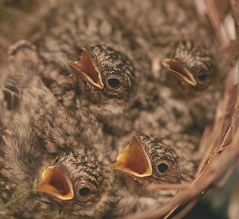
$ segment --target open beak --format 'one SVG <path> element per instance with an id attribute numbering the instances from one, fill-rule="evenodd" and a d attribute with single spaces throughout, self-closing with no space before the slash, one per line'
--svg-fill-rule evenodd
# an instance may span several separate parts
<path id="1" fill-rule="evenodd" d="M 152 168 L 150 160 L 141 144 L 140 140 L 137 137 L 133 136 L 131 143 L 123 149 L 121 153 L 118 155 L 117 160 L 113 165 L 113 169 L 121 171 L 129 175 L 130 175 L 143 178 L 144 177 L 151 176 L 152 174 Z"/>
<path id="2" fill-rule="evenodd" d="M 94 85 L 96 87 L 100 89 L 103 89 L 104 85 L 102 79 L 101 74 L 98 69 L 92 61 L 88 52 L 86 49 L 84 49 L 81 56 L 79 60 L 69 62 L 69 67 L 71 68 L 76 72 L 80 74 L 81 78 L 83 78 L 83 80 L 87 81 Z"/>
<path id="3" fill-rule="evenodd" d="M 166 58 L 162 60 L 162 65 L 167 68 L 172 75 L 179 80 L 187 83 L 193 86 L 196 86 L 197 84 L 197 82 L 194 77 L 192 73 L 186 68 L 179 63 L 174 59 L 168 58 Z"/>
<path id="4" fill-rule="evenodd" d="M 44 193 L 49 195 L 60 200 L 69 200 L 73 199 L 74 195 L 72 184 L 69 178 L 66 176 L 61 168 L 57 166 L 51 166 L 49 167 L 43 171 L 41 181 L 36 185 L 35 190 L 36 191 L 40 193 Z"/>

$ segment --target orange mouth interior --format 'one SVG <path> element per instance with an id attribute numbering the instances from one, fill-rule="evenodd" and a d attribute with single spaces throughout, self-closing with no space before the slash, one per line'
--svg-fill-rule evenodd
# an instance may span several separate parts
<path id="1" fill-rule="evenodd" d="M 168 68 L 169 72 L 176 78 L 181 81 L 183 81 L 193 86 L 196 86 L 197 84 L 197 82 L 194 77 L 192 73 L 188 71 L 188 70 L 175 60 L 174 59 L 166 58 L 165 58 L 162 63 L 164 67 Z"/>
<path id="2" fill-rule="evenodd" d="M 87 50 L 83 50 L 80 60 L 71 62 L 70 61 L 69 65 L 72 69 L 78 73 L 80 73 L 80 75 L 84 80 L 88 81 L 94 85 L 96 87 L 100 89 L 103 89 L 104 85 L 102 79 L 101 74 L 95 65 L 92 61 L 89 54 L 88 54 Z"/>
<path id="3" fill-rule="evenodd" d="M 60 200 L 69 200 L 73 199 L 74 195 L 74 194 L 71 182 L 69 179 L 59 167 L 55 166 L 51 166 L 44 170 L 42 174 L 42 178 L 40 182 L 35 188 L 36 191 L 40 193 L 44 193 L 49 195 Z"/>
<path id="4" fill-rule="evenodd" d="M 123 149 L 121 153 L 118 155 L 117 160 L 113 165 L 113 169 L 121 171 L 129 175 L 135 176 L 138 177 L 146 177 L 152 175 L 152 167 L 149 158 L 141 144 L 140 140 L 136 137 L 134 136 L 131 143 Z"/>

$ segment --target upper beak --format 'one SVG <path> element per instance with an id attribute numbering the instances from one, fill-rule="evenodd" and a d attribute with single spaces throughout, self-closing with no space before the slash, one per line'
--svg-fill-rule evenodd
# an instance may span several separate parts
<path id="1" fill-rule="evenodd" d="M 79 73 L 82 78 L 87 81 L 91 83 L 96 87 L 100 89 L 103 89 L 104 85 L 103 83 L 101 74 L 98 69 L 92 61 L 88 52 L 86 49 L 84 49 L 79 60 L 75 61 L 70 61 L 69 63 L 69 67 L 71 68 L 78 73 Z"/>
<path id="2" fill-rule="evenodd" d="M 144 177 L 151 176 L 152 174 L 152 167 L 149 158 L 141 144 L 140 140 L 137 137 L 133 136 L 131 143 L 123 149 L 121 153 L 118 155 L 117 160 L 113 165 L 113 169 L 121 171 L 129 175 L 135 176 L 138 177 Z"/>
<path id="3" fill-rule="evenodd" d="M 169 70 L 169 74 L 170 73 L 179 80 L 187 83 L 193 86 L 196 86 L 197 84 L 197 82 L 194 77 L 192 73 L 186 68 L 179 63 L 174 59 L 169 58 L 165 58 L 164 60 L 163 58 L 162 65 L 165 67 Z"/>
<path id="4" fill-rule="evenodd" d="M 57 166 L 50 166 L 42 172 L 42 177 L 40 182 L 36 185 L 35 190 L 36 191 L 38 192 L 47 194 L 51 196 L 60 200 L 69 200 L 73 199 L 74 195 L 72 184 L 70 180 L 65 174 L 61 168 Z"/>

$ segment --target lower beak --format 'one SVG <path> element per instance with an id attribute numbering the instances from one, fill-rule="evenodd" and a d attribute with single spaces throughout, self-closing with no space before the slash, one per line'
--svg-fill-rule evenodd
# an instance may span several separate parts
<path id="1" fill-rule="evenodd" d="M 141 145 L 140 140 L 136 137 L 134 136 L 131 143 L 123 149 L 123 151 L 118 155 L 117 160 L 113 165 L 112 169 L 118 170 L 127 174 L 130 175 L 138 177 L 144 177 L 151 176 L 152 174 L 152 168 L 151 163 L 148 156 L 145 151 Z"/>
<path id="2" fill-rule="evenodd" d="M 103 90 L 104 86 L 102 79 L 101 74 L 98 69 L 95 65 L 91 59 L 89 54 L 86 49 L 84 50 L 83 50 L 82 54 L 79 60 L 77 61 L 72 61 L 68 64 L 70 68 L 74 70 L 77 74 L 79 74 L 82 79 L 89 82 L 96 87 Z"/>
<path id="3" fill-rule="evenodd" d="M 192 73 L 186 68 L 179 63 L 174 59 L 169 58 L 165 58 L 164 60 L 163 58 L 162 65 L 165 67 L 170 71 L 167 71 L 173 75 L 171 76 L 173 76 L 179 80 L 185 82 L 190 85 L 195 86 L 197 85 L 197 82 L 194 77 Z"/>
<path id="4" fill-rule="evenodd" d="M 60 200 L 69 200 L 73 199 L 74 195 L 72 184 L 70 180 L 65 174 L 61 168 L 57 166 L 50 166 L 42 172 L 42 178 L 40 182 L 36 185 L 35 190 L 36 191 L 40 193 L 44 193 Z"/>

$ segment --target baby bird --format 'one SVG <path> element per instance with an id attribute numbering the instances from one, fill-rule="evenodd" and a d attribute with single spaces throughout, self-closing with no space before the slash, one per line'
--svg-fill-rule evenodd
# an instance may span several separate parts
<path id="1" fill-rule="evenodd" d="M 133 86 L 134 72 L 134 67 L 132 63 L 128 57 L 120 52 L 110 47 L 102 45 L 97 45 L 92 47 L 87 50 L 83 50 L 78 61 L 69 62 L 69 66 L 75 71 L 78 76 L 80 84 L 79 88 L 81 92 L 90 103 L 88 103 L 90 108 L 97 112 L 97 114 L 103 113 L 107 114 L 108 113 L 113 114 L 118 112 L 116 111 L 122 111 L 123 106 L 129 99 L 131 95 Z"/>
<path id="2" fill-rule="evenodd" d="M 136 95 L 135 87 L 140 87 L 140 84 L 147 72 L 148 63 L 144 60 L 136 59 L 136 53 L 133 54 L 130 49 L 134 41 L 125 37 L 123 32 L 118 28 L 118 24 L 112 18 L 108 12 L 110 9 L 106 3 L 94 1 L 68 1 L 66 6 L 65 1 L 59 1 L 51 15 L 52 22 L 48 22 L 48 32 L 35 42 L 38 48 L 43 69 L 40 73 L 41 78 L 57 99 L 61 103 L 78 115 L 78 110 L 82 112 L 82 107 L 86 107 L 103 125 L 103 129 L 114 135 L 123 135 L 131 130 L 133 121 L 137 116 L 137 110 L 133 100 Z"/>
<path id="3" fill-rule="evenodd" d="M 176 190 L 167 190 L 165 191 L 161 190 L 153 192 L 148 191 L 146 187 L 151 183 L 155 183 L 178 184 L 192 181 L 196 172 L 200 160 L 200 156 L 197 151 L 196 146 L 190 139 L 180 137 L 179 139 L 161 139 L 153 138 L 143 134 L 133 136 L 132 140 L 122 151 L 118 156 L 117 160 L 113 165 L 113 169 L 118 172 L 116 178 L 121 186 L 121 189 L 115 189 L 117 195 L 115 195 L 117 202 L 114 203 L 110 214 L 118 216 L 150 209 L 155 209 L 163 205 L 176 194 Z"/>
<path id="4" fill-rule="evenodd" d="M 8 202 L 12 190 L 18 192 L 28 191 L 32 189 L 43 196 L 27 199 L 27 204 L 21 209 L 10 209 L 17 214 L 26 214 L 26 217 L 32 217 L 33 212 L 41 211 L 39 219 L 45 211 L 46 216 L 49 212 L 56 215 L 61 214 L 93 217 L 102 214 L 108 206 L 105 202 L 109 201 L 105 195 L 105 188 L 110 189 L 108 185 L 112 176 L 109 166 L 109 159 L 101 155 L 107 151 L 105 146 L 105 151 L 98 156 L 97 145 L 102 149 L 103 140 L 102 136 L 97 135 L 101 131 L 94 131 L 97 125 L 88 128 L 89 122 L 91 117 L 86 117 L 84 121 L 80 120 L 76 118 L 61 105 L 57 101 L 50 91 L 44 85 L 38 75 L 41 69 L 39 63 L 39 57 L 35 47 L 27 41 L 22 41 L 11 47 L 10 52 L 10 56 L 11 70 L 2 85 L 3 99 L 6 104 L 5 111 L 11 112 L 11 119 L 6 121 L 7 130 L 4 134 L 2 166 L 3 182 L 7 184 L 2 187 L 4 196 Z M 22 182 L 22 186 L 18 188 L 16 182 Z M 85 121 L 87 125 L 83 129 L 83 125 Z"/>
<path id="5" fill-rule="evenodd" d="M 43 147 L 44 142 L 38 135 L 31 123 L 31 119 L 26 115 L 17 113 L 8 128 L 3 134 L 3 140 L 1 146 L 3 152 L 0 156 L 1 172 L 1 198 L 6 203 L 14 198 L 14 194 L 28 194 L 25 200 L 20 200 L 17 206 L 6 205 L 10 208 L 11 215 L 17 217 L 20 215 L 25 218 L 38 218 L 63 215 L 74 216 L 100 217 L 108 206 L 107 201 L 107 197 L 111 187 L 112 175 L 109 165 L 103 158 L 103 156 L 98 156 L 96 151 L 89 145 L 79 144 L 77 148 L 52 156 L 43 153 Z M 32 190 L 34 193 L 30 194 Z"/>
<path id="6" fill-rule="evenodd" d="M 187 2 L 169 1 L 159 1 L 151 0 L 139 5 L 134 0 L 129 2 L 124 1 L 114 1 L 115 5 L 112 16 L 117 19 L 123 32 L 131 33 L 130 37 L 135 39 L 141 52 L 151 60 L 151 79 L 159 93 L 162 102 L 171 102 L 179 100 L 186 106 L 188 112 L 181 111 L 181 114 L 189 114 L 193 123 L 186 126 L 197 127 L 200 131 L 212 118 L 216 104 L 222 92 L 222 86 L 219 86 L 225 77 L 225 73 L 220 69 L 225 69 L 219 54 L 221 54 L 206 24 L 201 24 L 195 15 L 195 11 Z M 166 97 L 170 99 L 164 99 L 164 93 L 172 92 Z M 210 104 L 210 109 L 207 108 Z"/>
<path id="7" fill-rule="evenodd" d="M 178 133 L 195 134 L 197 139 L 200 136 L 205 126 L 212 120 L 216 105 L 221 95 L 221 88 L 219 85 L 219 77 L 215 61 L 211 53 L 207 50 L 191 41 L 180 41 L 171 49 L 173 53 L 166 55 L 162 62 L 163 67 L 160 72 L 161 78 L 162 81 L 152 80 L 150 86 L 154 87 L 158 95 L 155 106 L 154 106 L 153 110 L 147 110 L 141 111 L 139 117 L 144 118 L 142 122 L 139 120 L 135 122 L 135 129 L 154 136 L 166 137 L 167 134 Z"/>
<path id="8" fill-rule="evenodd" d="M 122 152 L 118 155 L 116 163 L 113 166 L 114 169 L 122 171 L 122 172 L 132 176 L 138 178 L 139 182 L 142 179 L 146 179 L 147 183 L 150 182 L 156 182 L 179 183 L 182 181 L 189 181 L 192 179 L 196 169 L 198 160 L 195 160 L 192 155 L 197 153 L 196 145 L 192 142 L 190 138 L 186 139 L 181 137 L 181 142 L 177 138 L 177 142 L 175 138 L 169 139 L 161 139 L 153 138 L 143 134 L 139 136 L 134 136 L 130 144 L 122 150 Z"/>
<path id="9" fill-rule="evenodd" d="M 195 45 L 194 41 L 181 41 L 176 44 L 172 54 L 169 54 L 168 57 L 162 60 L 162 64 L 166 69 L 164 69 L 164 73 L 171 74 L 174 78 L 178 79 L 178 86 L 180 86 L 181 92 L 179 90 L 175 92 L 179 95 L 187 89 L 189 89 L 185 92 L 189 95 L 190 88 L 191 90 L 190 95 L 193 95 L 193 90 L 202 90 L 206 88 L 212 84 L 213 80 L 216 76 L 216 68 L 215 63 L 212 56 L 208 50 L 199 46 Z M 174 85 L 169 83 L 173 83 L 171 78 L 167 77 L 165 80 L 165 83 L 170 86 Z M 174 86 L 174 90 L 177 89 L 177 86 Z M 184 84 L 184 86 L 181 85 Z"/>
<path id="10" fill-rule="evenodd" d="M 69 60 L 65 65 L 61 65 L 59 60 L 58 67 L 49 68 L 52 63 L 45 59 L 44 67 L 46 68 L 41 75 L 43 81 L 52 92 L 59 102 L 75 113 L 78 109 L 82 111 L 82 107 L 86 108 L 104 125 L 104 129 L 110 130 L 116 134 L 122 134 L 131 127 L 129 116 L 135 116 L 125 112 L 132 106 L 132 100 L 135 94 L 136 71 L 139 74 L 139 70 L 135 68 L 131 59 L 125 54 L 111 46 L 98 44 L 87 49 L 82 48 L 78 48 L 76 55 L 80 58 Z M 58 76 L 64 72 L 68 72 L 65 77 L 64 75 Z M 123 127 L 121 126 L 124 122 L 128 124 Z M 68 85 L 66 81 L 71 81 Z M 64 81 L 61 86 L 61 80 Z"/>
<path id="11" fill-rule="evenodd" d="M 14 45 L 10 49 L 10 65 L 12 69 L 2 84 L 2 98 L 5 103 L 7 111 L 9 111 L 11 115 L 15 112 L 20 112 L 27 115 L 31 118 L 32 123 L 39 135 L 48 140 L 45 142 L 46 150 L 50 153 L 54 153 L 70 146 L 77 147 L 78 143 L 74 139 L 79 137 L 83 139 L 87 139 L 88 143 L 97 147 L 102 144 L 109 145 L 109 148 L 105 147 L 104 152 L 106 155 L 110 149 L 110 139 L 109 139 L 109 144 L 104 140 L 101 126 L 93 115 L 88 113 L 87 109 L 80 108 L 82 111 L 78 113 L 77 119 L 72 112 L 60 104 L 49 90 L 44 84 L 38 75 L 41 70 L 41 67 L 39 63 L 39 57 L 35 47 L 27 41 L 21 41 Z"/>
<path id="12" fill-rule="evenodd" d="M 51 18 L 55 22 L 47 23 L 49 25 L 47 34 L 35 42 L 39 49 L 43 63 L 46 68 L 42 73 L 42 77 L 45 83 L 50 87 L 54 94 L 62 100 L 65 105 L 74 105 L 73 103 L 69 104 L 70 101 L 64 100 L 60 95 L 64 97 L 69 90 L 76 88 L 75 93 L 85 91 L 79 85 L 78 79 L 80 78 L 87 82 L 88 87 L 94 95 L 90 94 L 89 96 L 98 102 L 102 99 L 102 107 L 105 103 L 107 108 L 108 101 L 107 98 L 111 97 L 110 102 L 115 96 L 119 102 L 123 95 L 127 101 L 131 88 L 132 80 L 134 77 L 134 67 L 131 60 L 133 58 L 127 50 L 123 41 L 121 43 L 121 31 L 115 28 L 115 25 L 106 12 L 104 3 L 93 0 L 87 2 L 83 1 L 68 1 L 66 6 L 65 1 L 59 1 L 56 6 L 57 10 L 52 11 Z M 62 15 L 67 14 L 71 10 L 71 16 L 66 16 L 62 21 Z M 72 75 L 72 69 L 76 73 Z M 70 100 L 74 103 L 74 97 Z M 93 89 L 99 88 L 94 92 Z M 62 36 L 59 38 L 55 35 Z M 68 99 L 71 97 L 69 93 Z M 74 20 L 78 22 L 72 22 Z M 92 16 L 87 15 L 92 14 Z"/>
<path id="13" fill-rule="evenodd" d="M 210 51 L 202 46 L 198 45 L 192 41 L 179 41 L 175 46 L 171 53 L 167 55 L 162 61 L 161 75 L 166 85 L 172 89 L 172 97 L 181 101 L 188 107 L 195 124 L 199 127 L 204 127 L 213 117 L 217 103 L 222 93 L 222 86 L 219 86 L 224 79 L 222 70 L 220 73 L 217 64 L 218 62 Z"/>

